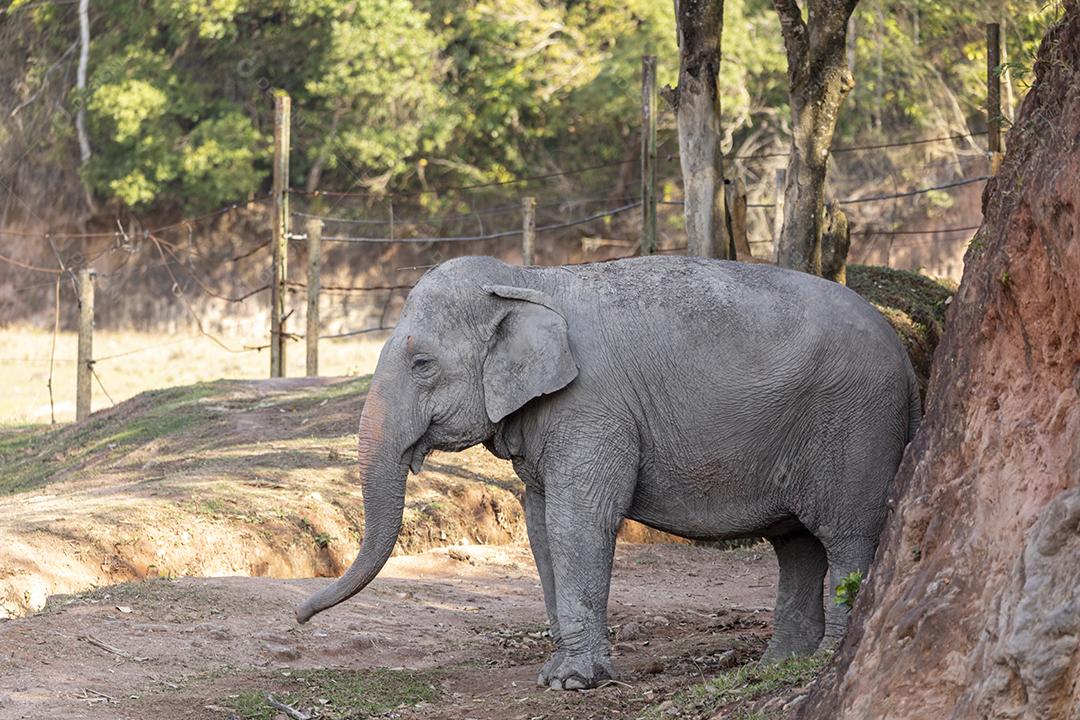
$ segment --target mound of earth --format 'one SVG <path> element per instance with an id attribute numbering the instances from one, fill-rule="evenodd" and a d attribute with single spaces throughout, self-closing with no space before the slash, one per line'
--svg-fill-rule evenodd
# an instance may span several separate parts
<path id="1" fill-rule="evenodd" d="M 946 311 L 957 286 L 949 280 L 933 278 L 908 271 L 883 267 L 854 265 L 847 268 L 847 285 L 874 305 L 893 326 L 909 354 L 924 399 L 934 353 L 944 331 Z"/>
<path id="2" fill-rule="evenodd" d="M 356 469 L 356 430 L 369 378 L 213 382 L 145 393 L 80 423 L 44 431 L 10 431 L 0 437 L 0 596 L 0 618 L 42 608 L 49 596 L 141 578 L 236 575 L 285 578 L 339 575 L 355 558 L 363 531 L 363 505 Z M 432 453 L 422 474 L 409 477 L 403 525 L 396 553 L 412 553 L 450 544 L 500 544 L 523 541 L 526 537 L 519 495 L 521 486 L 509 464 L 478 448 L 458 454 Z M 624 529 L 623 538 L 642 542 L 667 536 L 638 527 Z"/>
<path id="3" fill-rule="evenodd" d="M 15 433 L 4 438 L 0 454 L 5 470 L 0 486 L 0 612 L 10 615 L 42 608 L 48 596 L 140 578 L 231 575 L 302 577 L 337 575 L 352 561 L 362 536 L 363 509 L 355 465 L 355 430 L 369 380 L 363 378 L 218 382 L 144 393 L 82 423 L 44 432 Z M 398 552 L 415 552 L 439 545 L 519 542 L 525 535 L 516 479 L 510 466 L 478 450 L 454 455 L 433 455 L 424 473 L 411 479 Z"/>

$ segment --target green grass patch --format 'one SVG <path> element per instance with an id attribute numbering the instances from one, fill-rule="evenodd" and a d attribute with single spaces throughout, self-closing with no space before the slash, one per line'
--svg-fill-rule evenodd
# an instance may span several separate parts
<path id="1" fill-rule="evenodd" d="M 46 432 L 50 429 L 50 425 L 12 425 L 0 426 L 0 461 L 12 457 L 32 446 L 35 440 L 41 433 Z"/>
<path id="2" fill-rule="evenodd" d="M 934 351 L 943 334 L 948 300 L 956 292 L 956 285 L 949 280 L 933 278 L 908 271 L 883 267 L 854 265 L 847 268 L 847 285 L 876 307 L 896 331 L 909 355 L 921 388 L 925 393 Z"/>
<path id="3" fill-rule="evenodd" d="M 768 664 L 751 663 L 734 668 L 703 683 L 695 685 L 671 698 L 680 712 L 679 717 L 711 717 L 724 706 L 749 704 L 771 694 L 804 686 L 814 680 L 823 669 L 832 655 L 832 651 L 823 651 L 810 656 L 791 658 L 778 663 Z M 732 708 L 735 718 L 752 718 L 765 717 L 748 708 Z M 660 720 L 665 717 L 657 708 L 649 708 L 641 717 L 653 720 Z"/>
<path id="4" fill-rule="evenodd" d="M 0 433 L 0 463 L 5 468 L 0 483 L 0 493 L 13 493 L 33 490 L 94 457 L 110 453 L 120 454 L 134 446 L 160 438 L 178 435 L 194 428 L 205 428 L 217 414 L 199 401 L 220 391 L 220 383 L 203 383 L 197 385 L 147 392 L 134 399 L 120 412 L 99 413 L 81 423 L 61 426 L 41 426 L 31 429 L 21 429 Z"/>
<path id="5" fill-rule="evenodd" d="M 174 601 L 180 597 L 180 591 L 175 588 L 175 580 L 167 578 L 150 578 L 96 588 L 78 593 L 50 595 L 47 599 L 46 606 L 36 614 L 40 615 L 55 613 L 74 603 L 101 604 L 133 604 L 140 601 L 147 604 L 163 604 L 170 601 Z"/>
<path id="6" fill-rule="evenodd" d="M 295 670 L 274 679 L 272 684 L 280 688 L 274 691 L 248 689 L 224 699 L 221 704 L 230 708 L 243 720 L 271 720 L 279 713 L 267 701 L 267 695 L 272 694 L 276 700 L 304 712 L 316 709 L 319 718 L 327 720 L 343 720 L 383 713 L 401 706 L 408 706 L 436 700 L 440 694 L 438 687 L 439 672 L 431 670 L 395 670 L 375 668 L 366 670 L 333 670 L 327 669 Z"/>
<path id="7" fill-rule="evenodd" d="M 254 408 L 279 408 L 291 411 L 305 411 L 325 404 L 358 396 L 367 393 L 370 387 L 371 375 L 365 375 L 347 380 L 323 385 L 311 386 L 295 392 L 272 396 L 256 404 Z"/>

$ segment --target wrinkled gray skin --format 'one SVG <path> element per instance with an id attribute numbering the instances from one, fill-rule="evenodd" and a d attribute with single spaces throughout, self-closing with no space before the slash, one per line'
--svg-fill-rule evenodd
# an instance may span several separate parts
<path id="1" fill-rule="evenodd" d="M 418 472 L 430 449 L 457 451 L 482 442 L 500 458 L 510 458 L 524 483 L 527 527 L 557 650 L 541 671 L 539 683 L 560 689 L 589 688 L 612 678 L 606 617 L 616 530 L 624 517 L 688 538 L 713 540 L 765 535 L 775 547 L 780 573 L 774 628 L 766 659 L 806 653 L 839 640 L 846 625 L 845 611 L 823 597 L 823 580 L 829 570 L 832 589 L 851 571 L 868 571 L 886 512 L 886 492 L 920 416 L 913 369 L 893 330 L 873 307 L 842 285 L 776 267 L 676 257 L 638 259 L 567 267 L 516 267 L 484 256 L 451 260 L 428 272 L 409 295 L 401 320 L 382 351 L 360 422 L 359 451 L 366 529 L 360 554 L 345 575 L 297 609 L 299 622 L 354 595 L 376 576 L 392 552 L 401 524 L 407 470 Z"/>

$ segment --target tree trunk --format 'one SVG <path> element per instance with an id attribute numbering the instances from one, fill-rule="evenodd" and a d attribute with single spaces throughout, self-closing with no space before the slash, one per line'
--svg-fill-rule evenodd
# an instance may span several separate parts
<path id="1" fill-rule="evenodd" d="M 826 218 L 822 236 L 822 277 L 841 284 L 846 285 L 846 268 L 847 256 L 850 246 L 850 227 L 845 214 L 841 209 L 838 203 L 834 201 L 827 206 L 825 214 Z"/>
<path id="2" fill-rule="evenodd" d="M 329 156 L 324 145 L 319 151 L 308 173 L 305 185 L 305 191 L 311 193 L 318 191 L 321 180 L 321 176 Z M 336 134 L 344 112 L 339 108 L 333 112 L 331 123 L 327 136 L 333 138 Z"/>
<path id="3" fill-rule="evenodd" d="M 1020 109 L 1001 170 L 984 191 L 985 222 L 968 249 L 963 280 L 949 311 L 946 336 L 935 357 L 925 419 L 899 470 L 890 514 L 870 576 L 856 603 L 850 630 L 834 661 L 799 712 L 801 719 L 1075 718 L 1080 697 L 1080 486 L 1080 242 L 1076 239 L 1080 220 L 1080 31 L 1080 3 L 1068 2 L 1063 20 L 1046 34 L 1035 65 L 1035 82 Z"/>
<path id="4" fill-rule="evenodd" d="M 788 73 L 793 124 L 792 148 L 787 171 L 784 223 L 777 255 L 778 265 L 816 274 L 821 274 L 822 239 L 827 163 L 840 105 L 855 85 L 846 60 L 847 23 L 858 0 L 824 0 L 816 4 L 808 22 L 803 19 L 802 12 L 796 0 L 773 0 L 781 25 L 788 62 Z"/>
<path id="5" fill-rule="evenodd" d="M 79 55 L 76 79 L 76 87 L 78 91 L 78 106 L 76 114 L 76 125 L 77 137 L 80 149 L 80 167 L 84 168 L 91 157 L 91 148 L 86 127 L 86 113 L 85 109 L 89 99 L 86 94 L 90 38 L 89 0 L 79 0 L 78 13 L 80 34 L 79 38 Z M 84 184 L 84 193 L 88 210 L 92 214 L 96 213 L 96 208 L 91 191 L 88 186 Z"/>
<path id="6" fill-rule="evenodd" d="M 680 50 L 680 71 L 677 89 L 667 88 L 662 94 L 676 111 L 685 204 L 684 210 L 689 256 L 727 258 L 730 245 L 726 225 L 720 123 L 720 101 L 718 89 L 718 76 L 721 58 L 721 39 L 723 24 L 723 0 L 675 0 L 677 31 Z"/>

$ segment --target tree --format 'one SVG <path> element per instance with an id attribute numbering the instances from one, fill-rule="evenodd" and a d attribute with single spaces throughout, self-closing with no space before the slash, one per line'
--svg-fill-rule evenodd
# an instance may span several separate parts
<path id="1" fill-rule="evenodd" d="M 78 9 L 79 25 L 79 56 L 77 73 L 76 88 L 80 95 L 86 92 L 87 70 L 90 41 L 89 0 L 80 0 Z M 84 167 L 91 158 L 92 153 L 86 129 L 86 123 L 85 102 L 81 102 L 77 110 L 75 122 L 80 150 L 81 166 Z M 91 194 L 88 189 L 85 194 L 88 207 L 91 213 L 95 211 L 95 205 Z"/>
<path id="2" fill-rule="evenodd" d="M 721 60 L 721 41 L 723 26 L 723 0 L 675 0 L 677 32 L 681 65 L 677 88 L 666 87 L 663 94 L 676 112 L 683 184 L 685 220 L 689 255 L 725 258 L 729 256 L 729 239 L 725 217 L 724 168 L 720 126 L 721 108 L 718 80 Z"/>
<path id="3" fill-rule="evenodd" d="M 787 56 L 792 120 L 792 141 L 786 179 L 784 220 L 777 260 L 781 266 L 817 274 L 822 272 L 822 238 L 824 226 L 829 223 L 825 211 L 825 183 L 830 150 L 841 104 L 855 84 L 846 56 L 847 25 L 859 0 L 821 0 L 813 4 L 806 20 L 797 0 L 772 0 L 779 18 Z M 844 223 L 838 218 L 833 223 Z"/>
<path id="4" fill-rule="evenodd" d="M 1047 33 L 1035 65 L 1036 79 L 1007 138 L 1005 161 L 984 192 L 984 223 L 968 248 L 963 279 L 948 312 L 946 335 L 935 356 L 925 418 L 899 469 L 888 519 L 874 565 L 856 603 L 848 633 L 832 666 L 799 711 L 803 720 L 962 718 L 1075 718 L 1080 664 L 1077 653 L 1080 555 L 1080 400 L 1078 340 L 1080 336 L 1080 248 L 1074 232 L 1080 224 L 1080 152 L 1080 3 L 1070 1 L 1063 21 Z"/>

